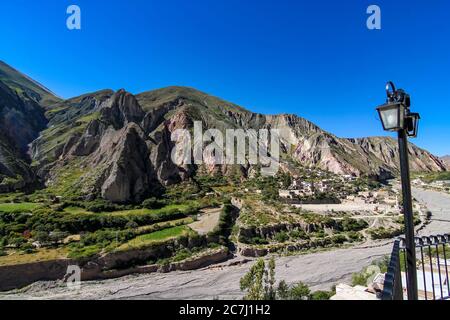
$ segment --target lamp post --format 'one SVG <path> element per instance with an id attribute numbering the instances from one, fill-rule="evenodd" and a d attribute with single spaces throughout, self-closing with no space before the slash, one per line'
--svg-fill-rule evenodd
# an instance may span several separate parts
<path id="1" fill-rule="evenodd" d="M 418 123 L 420 118 L 419 113 L 410 113 L 410 96 L 403 89 L 396 89 L 392 82 L 388 82 L 386 88 L 387 98 L 387 102 L 383 105 L 377 108 L 384 130 L 398 133 L 398 140 L 400 161 L 401 179 L 403 199 L 403 210 L 405 219 L 405 240 L 407 268 L 406 272 L 407 276 L 407 290 L 408 300 L 418 300 L 417 274 L 416 267 L 416 258 L 412 201 L 408 152 L 408 136 L 413 137 L 417 137 Z"/>

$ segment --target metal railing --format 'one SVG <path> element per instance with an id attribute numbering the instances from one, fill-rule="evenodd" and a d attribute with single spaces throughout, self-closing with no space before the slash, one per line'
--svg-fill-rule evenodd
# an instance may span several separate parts
<path id="1" fill-rule="evenodd" d="M 416 237 L 415 240 L 417 263 L 416 267 L 418 292 L 419 299 L 424 300 L 445 300 L 450 299 L 450 239 L 449 235 L 435 235 L 437 236 Z M 407 286 L 409 273 L 407 267 L 405 256 L 405 244 L 404 239 L 399 239 L 395 241 L 384 283 L 382 294 L 382 300 L 403 300 L 408 290 Z"/>
<path id="2" fill-rule="evenodd" d="M 384 284 L 382 294 L 382 300 L 403 300 L 402 278 L 401 275 L 400 252 L 400 240 L 396 240 L 392 251 L 386 275 L 385 276 Z"/>

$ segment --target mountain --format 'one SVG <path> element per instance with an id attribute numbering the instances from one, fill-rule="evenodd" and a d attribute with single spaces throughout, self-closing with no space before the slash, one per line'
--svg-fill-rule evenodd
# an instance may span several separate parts
<path id="1" fill-rule="evenodd" d="M 445 164 L 447 169 L 450 170 L 450 155 L 446 155 L 448 156 L 444 156 L 439 159 Z"/>
<path id="2" fill-rule="evenodd" d="M 176 183 L 200 173 L 209 174 L 218 170 L 225 175 L 235 171 L 229 166 L 209 168 L 202 165 L 178 167 L 170 160 L 171 151 L 174 146 L 170 135 L 177 129 L 192 129 L 194 121 L 201 121 L 205 130 L 213 128 L 223 131 L 229 128 L 256 129 L 280 129 L 285 168 L 290 160 L 305 166 L 321 168 L 338 174 L 369 175 L 382 179 L 398 174 L 397 142 L 393 139 L 380 137 L 356 139 L 341 139 L 321 129 L 307 120 L 294 115 L 266 115 L 253 113 L 241 107 L 193 89 L 184 87 L 169 87 L 139 94 L 135 96 L 123 90 L 114 93 L 107 90 L 68 100 L 53 110 L 48 129 L 33 144 L 33 158 L 38 162 L 39 174 L 50 185 L 58 186 L 68 193 L 78 192 L 82 195 L 99 196 L 115 202 L 139 201 L 148 196 L 151 190 L 158 190 L 164 186 Z M 411 144 L 409 148 L 411 159 L 411 169 L 415 171 L 441 171 L 445 168 L 438 158 L 426 151 Z M 248 176 L 254 168 L 249 165 L 243 165 L 238 169 L 243 176 Z M 71 185 L 61 186 L 61 181 L 67 181 L 67 171 L 75 182 Z"/>
<path id="3" fill-rule="evenodd" d="M 241 107 L 192 88 L 182 87 L 169 87 L 134 95 L 122 89 L 116 92 L 104 90 L 61 101 L 47 89 L 10 68 L 3 66 L 1 70 L 8 70 L 8 80 L 1 80 L 2 101 L 0 119 L 3 123 L 2 128 L 9 128 L 2 137 L 11 137 L 0 141 L 0 177 L 7 178 L 20 177 L 24 180 L 43 182 L 53 193 L 69 197 L 79 197 L 90 199 L 101 197 L 114 202 L 138 202 L 153 194 L 157 195 L 165 186 L 175 184 L 195 176 L 220 172 L 225 175 L 239 174 L 244 178 L 252 175 L 258 168 L 248 164 L 236 166 L 176 165 L 171 161 L 171 153 L 174 146 L 170 136 L 177 129 L 192 129 L 195 121 L 202 121 L 203 130 L 217 129 L 223 132 L 227 129 L 279 129 L 281 138 L 281 170 L 289 171 L 299 165 L 327 170 L 338 174 L 367 175 L 382 179 L 398 174 L 397 142 L 393 139 L 381 137 L 354 139 L 339 138 L 303 118 L 290 114 L 266 115 L 251 112 Z M 441 160 L 424 150 L 410 144 L 409 150 L 412 171 L 441 171 L 445 169 Z"/>
<path id="4" fill-rule="evenodd" d="M 45 115 L 45 108 L 61 100 L 53 94 L 52 92 L 35 81 L 11 67 L 0 60 L 0 192 L 7 192 L 19 189 L 33 189 L 37 184 L 36 175 L 30 166 L 31 160 L 29 153 L 29 144 L 38 137 L 40 132 L 46 128 L 47 124 L 47 119 Z"/>

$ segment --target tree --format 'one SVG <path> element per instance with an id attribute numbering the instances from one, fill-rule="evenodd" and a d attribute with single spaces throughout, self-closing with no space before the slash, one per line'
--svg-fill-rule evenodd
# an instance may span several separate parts
<path id="1" fill-rule="evenodd" d="M 275 300 L 276 298 L 276 292 L 274 288 L 275 282 L 275 261 L 273 257 L 269 260 L 268 269 L 269 270 L 265 270 L 265 300 Z"/>
<path id="2" fill-rule="evenodd" d="M 250 269 L 248 273 L 240 280 L 240 287 L 241 291 L 247 290 L 247 294 L 245 295 L 244 300 L 264 300 L 264 292 L 263 281 L 265 270 L 265 264 L 263 259 L 259 259 Z"/>
<path id="3" fill-rule="evenodd" d="M 248 273 L 240 279 L 240 287 L 242 291 L 246 290 L 246 295 L 244 296 L 244 300 L 323 300 L 329 300 L 335 293 L 335 289 L 329 292 L 327 291 L 319 291 L 312 293 L 307 285 L 301 282 L 299 282 L 289 287 L 284 280 L 280 281 L 277 288 L 275 290 L 275 261 L 273 257 L 269 260 L 266 269 L 266 264 L 262 258 L 257 261 L 250 269 Z"/>
<path id="4" fill-rule="evenodd" d="M 281 282 L 280 280 L 277 290 L 277 295 L 279 299 L 284 300 L 288 300 L 289 298 L 289 287 L 285 281 L 283 279 Z"/>
<path id="5" fill-rule="evenodd" d="M 244 300 L 276 300 L 276 292 L 274 288 L 275 282 L 275 262 L 274 258 L 271 258 L 268 263 L 267 268 L 265 263 L 263 259 L 261 258 L 252 266 L 250 270 L 240 281 L 240 287 L 242 291 L 246 290 L 247 294 L 245 295 Z"/>
<path id="6" fill-rule="evenodd" d="M 301 282 L 296 283 L 298 284 L 293 285 L 290 289 L 289 295 L 291 300 L 308 300 L 311 292 L 310 291 L 309 287 L 305 284 Z"/>

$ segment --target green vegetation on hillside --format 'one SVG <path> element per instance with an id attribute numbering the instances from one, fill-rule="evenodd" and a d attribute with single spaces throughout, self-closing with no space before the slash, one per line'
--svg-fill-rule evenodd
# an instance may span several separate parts
<path id="1" fill-rule="evenodd" d="M 429 183 L 437 181 L 450 181 L 450 174 L 449 170 L 444 172 L 429 173 L 425 173 L 415 174 L 414 177 L 416 177 L 420 176 L 423 181 L 427 183 Z"/>

